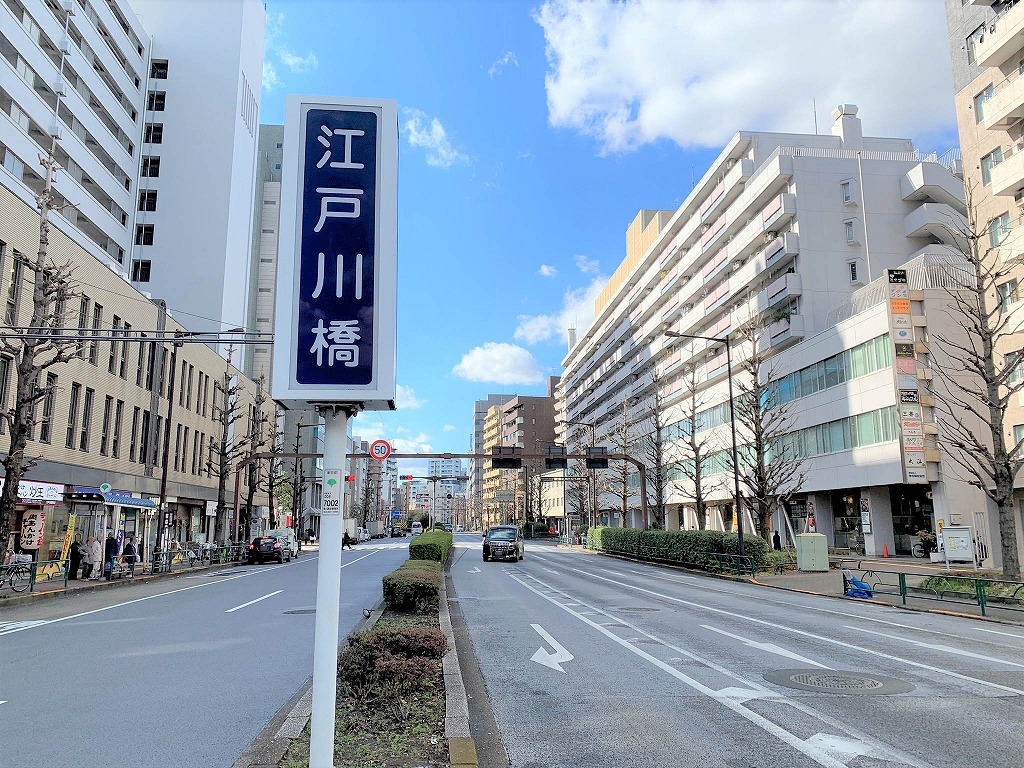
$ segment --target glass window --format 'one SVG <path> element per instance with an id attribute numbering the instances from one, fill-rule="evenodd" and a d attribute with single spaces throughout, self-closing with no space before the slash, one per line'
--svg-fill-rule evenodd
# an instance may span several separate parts
<path id="1" fill-rule="evenodd" d="M 994 218 L 993 218 L 990 224 L 990 243 L 993 248 L 998 247 L 1005 239 L 1011 229 L 1009 213 L 1004 213 Z"/>
<path id="2" fill-rule="evenodd" d="M 844 204 L 852 202 L 852 197 L 851 184 L 848 180 L 841 183 L 841 189 L 843 201 Z"/>
<path id="3" fill-rule="evenodd" d="M 66 448 L 74 448 L 77 428 L 77 419 L 80 397 L 81 399 L 81 384 L 73 382 L 71 388 L 69 410 L 69 417 L 66 436 Z"/>
<path id="4" fill-rule="evenodd" d="M 88 451 L 91 427 L 91 421 L 95 390 L 86 387 L 83 405 L 82 422 L 79 440 L 79 449 L 83 451 Z"/>
<path id="5" fill-rule="evenodd" d="M 103 413 L 101 435 L 101 440 L 99 450 L 100 455 L 107 455 L 110 438 L 110 433 L 111 419 L 113 411 L 113 397 L 108 395 L 105 398 Z"/>
<path id="6" fill-rule="evenodd" d="M 966 39 L 966 47 L 969 64 L 974 64 L 976 60 L 976 46 L 983 40 L 986 29 L 986 25 L 983 23 L 972 32 Z"/>
<path id="7" fill-rule="evenodd" d="M 119 458 L 121 438 L 123 413 L 125 403 L 119 399 L 116 404 L 114 420 L 112 446 L 111 445 L 113 458 Z"/>
<path id="8" fill-rule="evenodd" d="M 974 97 L 974 107 L 976 123 L 981 123 L 984 118 L 984 107 L 987 102 L 993 95 L 993 86 L 990 85 Z"/>
<path id="9" fill-rule="evenodd" d="M 990 176 L 992 168 L 1002 162 L 1003 158 L 1001 147 L 997 149 L 981 158 L 982 181 L 984 185 L 990 184 L 991 180 Z"/>
<path id="10" fill-rule="evenodd" d="M 1014 425 L 1013 430 L 1013 437 L 1014 443 L 1013 447 L 1015 453 L 1024 450 L 1024 446 L 1022 446 L 1022 442 L 1024 442 L 1024 424 Z"/>
<path id="11" fill-rule="evenodd" d="M 855 243 L 855 235 L 854 222 L 851 220 L 844 222 L 845 233 L 846 243 Z"/>
<path id="12" fill-rule="evenodd" d="M 997 286 L 1000 312 L 1006 314 L 1010 309 L 1011 305 L 1015 303 L 1019 300 L 1017 279 L 1012 279 Z"/>
<path id="13" fill-rule="evenodd" d="M 839 361 L 837 357 L 831 357 L 824 361 L 825 377 L 825 388 L 837 386 L 840 382 L 839 377 Z"/>
<path id="14" fill-rule="evenodd" d="M 853 359 L 853 368 L 852 373 L 854 378 L 863 376 L 868 373 L 866 352 L 863 346 L 859 346 L 851 350 Z"/>

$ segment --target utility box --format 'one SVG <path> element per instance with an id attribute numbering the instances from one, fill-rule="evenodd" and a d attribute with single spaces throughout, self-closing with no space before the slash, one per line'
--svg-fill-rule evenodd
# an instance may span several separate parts
<path id="1" fill-rule="evenodd" d="M 818 533 L 804 533 L 795 536 L 796 541 L 797 569 L 802 572 L 825 572 L 829 571 L 828 548 L 826 535 Z"/>

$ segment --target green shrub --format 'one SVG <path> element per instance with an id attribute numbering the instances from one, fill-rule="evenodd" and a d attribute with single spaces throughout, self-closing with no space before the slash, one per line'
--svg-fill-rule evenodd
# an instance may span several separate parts
<path id="1" fill-rule="evenodd" d="M 437 628 L 383 628 L 351 634 L 348 639 L 348 647 L 339 655 L 338 681 L 347 694 L 362 701 L 371 701 L 381 697 L 390 698 L 438 686 L 440 682 L 440 668 L 436 661 L 442 657 L 447 647 L 447 639 Z"/>
<path id="2" fill-rule="evenodd" d="M 410 560 L 394 571 L 383 578 L 383 595 L 387 607 L 393 610 L 408 612 L 429 612 L 438 610 L 442 576 L 440 562 Z"/>
<path id="3" fill-rule="evenodd" d="M 452 534 L 442 530 L 432 530 L 422 534 L 414 539 L 409 546 L 409 560 L 427 560 L 442 563 L 446 562 L 452 546 Z"/>
<path id="4" fill-rule="evenodd" d="M 716 569 L 718 564 L 715 554 L 738 554 L 738 538 L 736 534 L 710 530 L 666 531 L 625 528 L 599 527 L 590 529 L 588 537 L 588 548 L 611 553 L 683 564 L 700 569 Z M 770 548 L 767 542 L 757 536 L 748 536 L 744 538 L 745 555 L 750 558 L 755 568 L 764 567 L 769 561 Z"/>

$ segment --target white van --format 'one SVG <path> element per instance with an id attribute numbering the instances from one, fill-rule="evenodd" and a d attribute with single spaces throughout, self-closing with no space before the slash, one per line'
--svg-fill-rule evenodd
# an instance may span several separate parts
<path id="1" fill-rule="evenodd" d="M 412 523 L 411 530 L 411 536 L 414 537 L 419 535 L 423 533 L 422 523 L 417 521 L 417 522 Z"/>

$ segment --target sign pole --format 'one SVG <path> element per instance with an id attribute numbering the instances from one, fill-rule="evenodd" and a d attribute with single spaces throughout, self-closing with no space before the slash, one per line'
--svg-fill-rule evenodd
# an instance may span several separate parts
<path id="1" fill-rule="evenodd" d="M 312 713 L 309 768 L 333 768 L 339 622 L 343 528 L 342 507 L 342 478 L 346 459 L 346 439 L 348 418 L 356 409 L 347 405 L 322 407 L 320 411 L 325 421 L 324 454 L 324 473 L 325 483 L 321 516 L 320 547 L 318 563 L 312 694 Z"/>

